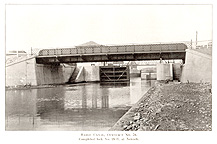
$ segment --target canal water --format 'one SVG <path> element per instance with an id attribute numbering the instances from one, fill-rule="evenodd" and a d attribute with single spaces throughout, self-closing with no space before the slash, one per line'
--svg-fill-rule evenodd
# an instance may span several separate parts
<path id="1" fill-rule="evenodd" d="M 147 80 L 141 80 L 141 78 L 131 78 L 130 83 L 115 84 L 113 83 L 106 84 L 100 83 L 85 83 L 65 85 L 49 88 L 18 90 L 6 90 L 6 109 L 5 122 L 6 130 L 31 130 L 38 131 L 47 130 L 51 131 L 53 130 L 68 131 L 66 130 L 75 131 L 107 131 L 128 111 L 131 106 L 139 100 L 150 87 L 154 86 L 155 81 Z"/>

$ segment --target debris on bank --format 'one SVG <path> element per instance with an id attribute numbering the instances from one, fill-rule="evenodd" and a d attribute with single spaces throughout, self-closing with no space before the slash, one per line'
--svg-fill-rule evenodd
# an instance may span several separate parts
<path id="1" fill-rule="evenodd" d="M 150 89 L 130 110 L 109 130 L 112 131 L 212 131 L 212 103 L 211 84 L 205 83 L 175 83 L 164 84 L 160 83 Z"/>

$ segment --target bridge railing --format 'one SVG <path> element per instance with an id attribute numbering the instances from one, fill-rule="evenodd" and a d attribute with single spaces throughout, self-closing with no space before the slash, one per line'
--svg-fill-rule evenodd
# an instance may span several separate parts
<path id="1" fill-rule="evenodd" d="M 88 54 L 92 55 L 97 54 L 101 54 L 120 53 L 140 53 L 148 52 L 146 53 L 157 52 L 174 52 L 179 51 L 184 52 L 187 47 L 185 44 L 181 43 L 175 43 L 173 44 L 159 44 L 141 45 L 129 45 L 111 46 L 97 46 L 91 47 L 93 46 L 86 46 L 73 48 L 69 48 L 51 49 L 46 49 L 39 51 L 39 56 L 44 56 L 71 55 L 83 55 Z"/>

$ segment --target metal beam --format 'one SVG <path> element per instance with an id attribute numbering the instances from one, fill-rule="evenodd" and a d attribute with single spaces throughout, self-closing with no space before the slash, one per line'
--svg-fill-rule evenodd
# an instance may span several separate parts
<path id="1" fill-rule="evenodd" d="M 47 64 L 52 63 L 50 64 L 57 63 L 66 63 L 87 62 L 96 62 L 117 61 L 126 61 L 147 60 L 158 60 L 161 58 L 166 60 L 175 59 L 180 59 L 185 60 L 185 51 L 187 48 L 186 44 L 180 43 L 173 43 L 171 44 L 159 44 L 137 45 L 131 45 L 109 46 L 102 46 L 104 45 L 94 47 L 90 46 L 72 48 L 68 48 L 52 49 L 42 50 L 39 52 L 39 56 L 36 57 L 36 62 L 41 64 L 45 63 Z"/>
<path id="2" fill-rule="evenodd" d="M 70 56 L 52 57 L 38 57 L 36 58 L 36 62 L 40 64 L 47 63 L 45 64 L 52 63 L 67 63 L 86 62 L 98 62 L 117 61 L 128 61 L 147 60 L 160 60 L 160 58 L 165 59 L 163 60 L 180 59 L 185 60 L 185 52 L 177 52 L 175 53 L 142 53 L 124 54 L 118 54 L 100 55 L 94 55 L 84 56 L 86 55 L 78 56 Z"/>

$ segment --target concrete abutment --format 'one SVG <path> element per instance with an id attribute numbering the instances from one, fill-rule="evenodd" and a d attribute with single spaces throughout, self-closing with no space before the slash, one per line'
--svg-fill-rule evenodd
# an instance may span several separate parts
<path id="1" fill-rule="evenodd" d="M 194 83 L 207 82 L 212 83 L 212 49 L 211 49 L 205 48 L 207 49 L 187 49 L 186 52 L 186 61 L 184 65 L 183 66 L 181 76 L 181 82 L 196 82 Z"/>
<path id="2" fill-rule="evenodd" d="M 79 66 L 64 64 L 57 64 L 53 65 L 49 64 L 37 64 L 34 56 L 27 59 L 14 63 L 8 64 L 6 67 L 6 86 L 10 87 L 11 86 L 39 85 L 58 84 L 70 83 L 79 82 L 85 82 L 100 81 L 100 77 L 99 72 L 100 67 L 95 65 L 89 66 Z M 179 80 L 182 82 L 212 82 L 212 55 L 204 53 L 199 50 L 187 49 L 186 54 L 185 64 L 184 65 L 177 63 L 161 63 L 157 64 L 157 68 L 152 68 L 147 71 L 141 71 L 141 78 L 144 79 L 170 80 Z M 208 51 L 209 49 L 204 50 Z"/>
<path id="3" fill-rule="evenodd" d="M 10 87 L 23 86 L 27 85 L 30 86 L 49 85 L 54 84 L 60 84 L 82 82 L 96 81 L 100 81 L 99 74 L 99 66 L 82 66 L 78 67 L 76 66 L 65 64 L 57 64 L 53 65 L 49 64 L 37 64 L 34 56 L 31 58 L 15 63 L 6 66 L 6 87 Z"/>
<path id="4" fill-rule="evenodd" d="M 69 79 L 71 76 L 75 68 L 75 66 L 65 65 L 64 64 L 54 65 L 36 64 L 35 56 L 31 58 L 27 59 L 26 60 L 11 64 L 6 66 L 6 86 L 9 87 L 23 86 L 27 85 L 34 86 L 42 85 L 57 84 L 63 84 L 69 81 Z"/>

